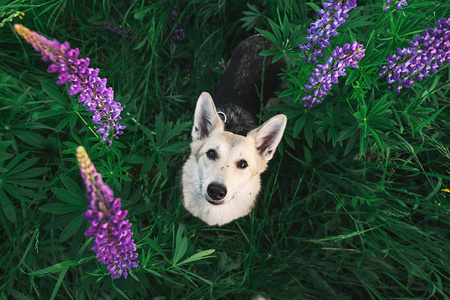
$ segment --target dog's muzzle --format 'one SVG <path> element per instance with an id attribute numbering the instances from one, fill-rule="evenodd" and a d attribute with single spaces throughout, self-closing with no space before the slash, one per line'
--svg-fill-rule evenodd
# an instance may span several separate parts
<path id="1" fill-rule="evenodd" d="M 227 193 L 227 191 L 226 187 L 222 184 L 214 182 L 213 182 L 208 185 L 207 190 L 208 197 L 206 199 L 209 203 L 214 205 L 218 205 L 222 204 Z"/>

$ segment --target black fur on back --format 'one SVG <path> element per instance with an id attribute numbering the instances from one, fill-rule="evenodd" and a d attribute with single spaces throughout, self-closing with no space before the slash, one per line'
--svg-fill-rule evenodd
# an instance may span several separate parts
<path id="1" fill-rule="evenodd" d="M 245 135 L 250 129 L 256 125 L 256 116 L 260 111 L 261 105 L 265 105 L 268 99 L 273 96 L 276 89 L 281 84 L 281 79 L 277 76 L 286 65 L 286 63 L 283 58 L 272 65 L 272 56 L 264 57 L 259 55 L 263 50 L 276 48 L 266 39 L 260 35 L 254 35 L 241 42 L 233 52 L 227 67 L 215 93 L 213 98 L 218 111 L 223 111 L 227 117 L 226 130 L 236 134 Z M 264 73 L 264 80 L 262 92 L 262 102 L 260 97 L 263 71 Z"/>
<path id="2" fill-rule="evenodd" d="M 236 134 L 245 136 L 252 128 L 256 126 L 256 123 L 253 116 L 246 110 L 240 106 L 232 104 L 228 104 L 218 108 L 219 115 L 224 122 L 225 120 L 225 130 Z"/>

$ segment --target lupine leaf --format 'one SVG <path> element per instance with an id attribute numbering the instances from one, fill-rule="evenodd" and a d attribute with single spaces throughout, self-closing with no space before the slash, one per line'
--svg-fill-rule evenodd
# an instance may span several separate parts
<path id="1" fill-rule="evenodd" d="M 85 204 L 84 196 L 82 194 L 60 188 L 52 188 L 51 190 L 56 197 L 62 201 L 63 201 L 67 203 L 76 205 Z"/>
<path id="2" fill-rule="evenodd" d="M 14 207 L 12 203 L 7 196 L 3 189 L 0 186 L 0 201 L 3 213 L 10 222 L 15 223 L 17 218 L 16 212 Z"/>
<path id="3" fill-rule="evenodd" d="M 64 214 L 76 211 L 83 211 L 86 209 L 86 205 L 72 205 L 57 203 L 51 203 L 49 204 L 45 204 L 39 207 L 39 210 L 50 213 L 55 214 Z"/>
<path id="4" fill-rule="evenodd" d="M 84 193 L 75 181 L 66 175 L 65 174 L 61 174 L 60 178 L 66 188 L 67 189 L 73 193 L 76 194 L 80 194 L 80 195 L 84 194 Z"/>
<path id="5" fill-rule="evenodd" d="M 68 103 L 67 97 L 65 97 L 53 83 L 50 83 L 45 81 L 41 81 L 41 85 L 43 89 L 52 99 L 57 101 L 65 107 L 67 107 Z"/>
<path id="6" fill-rule="evenodd" d="M 6 169 L 10 170 L 16 166 L 28 153 L 29 152 L 24 152 L 22 153 L 17 155 L 12 159 L 10 161 L 6 166 Z M 33 162 L 33 161 L 34 160 L 30 161 Z"/>
<path id="7" fill-rule="evenodd" d="M 84 220 L 81 216 L 78 216 L 72 220 L 64 229 L 61 234 L 59 238 L 59 242 L 61 243 L 72 237 L 80 228 Z"/>
<path id="8" fill-rule="evenodd" d="M 52 274 L 58 272 L 66 270 L 71 267 L 74 266 L 78 265 L 78 261 L 76 260 L 71 260 L 67 261 L 64 261 L 48 267 L 35 271 L 28 273 L 27 274 L 31 276 L 44 276 Z"/>
<path id="9" fill-rule="evenodd" d="M 196 261 L 209 258 L 211 257 L 210 255 L 216 251 L 213 249 L 208 249 L 210 250 L 205 250 L 197 253 L 184 260 L 177 264 L 179 266 Z"/>
<path id="10" fill-rule="evenodd" d="M 8 178 L 11 179 L 25 179 L 39 176 L 48 172 L 49 168 L 36 168 L 25 170 L 21 172 L 16 170 L 17 169 L 22 166 L 20 164 L 18 167 L 10 172 L 9 171 Z M 11 173 L 15 172 L 14 173 L 20 172 L 19 174 L 13 175 L 11 177 Z"/>
<path id="11" fill-rule="evenodd" d="M 185 228 L 184 226 L 180 224 L 178 228 L 175 241 L 175 245 L 173 257 L 172 262 L 173 265 L 177 265 L 177 263 L 185 254 L 187 250 L 188 243 L 187 239 L 183 235 Z"/>

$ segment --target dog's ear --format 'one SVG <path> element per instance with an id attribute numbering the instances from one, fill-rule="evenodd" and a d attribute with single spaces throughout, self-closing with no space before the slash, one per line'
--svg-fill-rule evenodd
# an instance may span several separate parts
<path id="1" fill-rule="evenodd" d="M 216 110 L 212 97 L 207 92 L 203 92 L 198 99 L 196 106 L 194 118 L 194 124 L 192 129 L 192 133 L 193 140 L 201 139 L 209 135 L 209 134 L 216 126 L 221 125 L 223 126 L 223 122 L 220 118 Z"/>
<path id="2" fill-rule="evenodd" d="M 247 136 L 253 136 L 256 141 L 257 149 L 262 156 L 267 160 L 273 159 L 272 158 L 276 149 L 276 148 L 281 140 L 286 126 L 287 120 L 287 116 L 280 114 L 273 117 L 267 121 L 259 127 L 249 132 Z"/>

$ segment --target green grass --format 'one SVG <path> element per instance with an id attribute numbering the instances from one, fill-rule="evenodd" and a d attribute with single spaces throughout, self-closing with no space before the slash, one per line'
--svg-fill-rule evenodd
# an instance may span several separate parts
<path id="1" fill-rule="evenodd" d="M 410 0 L 402 11 L 382 11 L 384 1 L 360 0 L 345 24 L 341 26 L 325 56 L 336 47 L 355 40 L 365 45 L 366 55 L 357 69 L 349 70 L 322 103 L 306 111 L 298 100 L 313 68 L 301 61 L 298 43 L 304 43 L 307 27 L 318 18 L 314 10 L 321 1 L 199 1 L 24 1 L 16 0 L 0 4 L 0 201 L 0 299 L 249 299 L 258 293 L 277 299 L 450 299 L 450 238 L 449 169 L 450 165 L 449 68 L 447 62 L 435 74 L 399 94 L 387 89 L 386 81 L 378 76 L 378 65 L 385 63 L 388 54 L 403 47 L 424 29 L 434 27 L 437 20 L 449 16 L 450 5 L 440 1 Z M 282 144 L 262 177 L 263 189 L 256 206 L 250 215 L 222 227 L 210 227 L 189 214 L 181 205 L 178 176 L 183 156 L 187 154 L 195 102 L 202 91 L 214 92 L 233 49 L 242 40 L 256 32 L 256 28 L 279 35 L 280 51 L 291 63 L 282 75 L 289 89 L 280 88 L 282 103 L 263 110 L 261 121 L 281 112 L 289 118 Z M 99 142 L 90 113 L 67 91 L 70 86 L 56 86 L 56 75 L 45 73 L 48 65 L 13 29 L 13 23 L 20 23 L 41 34 L 80 49 L 80 57 L 88 57 L 115 92 L 115 98 L 124 108 L 122 114 L 125 133 L 109 148 Z M 100 173 L 127 210 L 141 265 L 126 279 L 113 280 L 91 250 L 93 240 L 83 235 L 89 224 L 80 216 L 86 209 L 85 190 L 77 165 L 75 152 L 77 145 L 83 145 Z M 170 37 L 178 22 L 170 19 L 172 10 L 178 11 L 180 24 L 187 34 L 186 41 L 175 43 Z M 107 22 L 132 30 L 134 37 L 130 39 L 110 32 L 104 26 Z"/>

